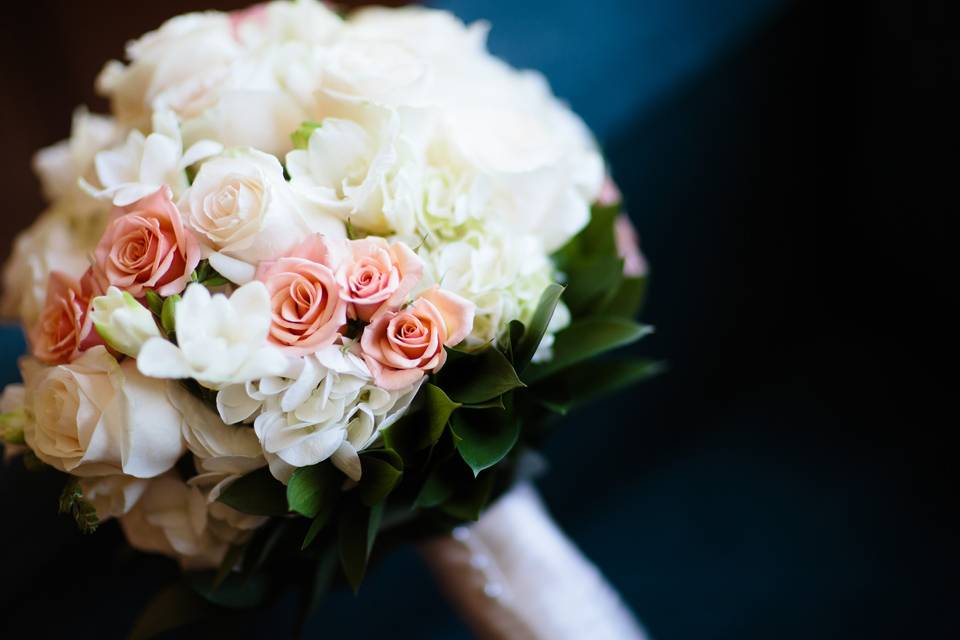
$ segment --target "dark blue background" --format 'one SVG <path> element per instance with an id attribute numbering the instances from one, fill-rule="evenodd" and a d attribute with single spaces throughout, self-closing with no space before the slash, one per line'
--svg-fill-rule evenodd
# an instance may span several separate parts
<path id="1" fill-rule="evenodd" d="M 939 100 L 942 87 L 955 79 L 956 55 L 939 26 L 946 3 L 928 3 L 927 10 L 877 3 L 792 3 L 775 0 L 629 0 L 490 2 L 435 2 L 466 19 L 491 19 L 490 49 L 518 66 L 539 68 L 597 134 L 611 162 L 654 272 L 645 317 L 658 331 L 635 351 L 671 361 L 671 371 L 661 378 L 570 418 L 554 436 L 547 452 L 551 468 L 539 485 L 558 521 L 613 582 L 656 638 L 849 638 L 918 637 L 947 622 L 949 602 L 941 570 L 954 539 L 942 504 L 941 443 L 932 430 L 935 399 L 946 393 L 945 383 L 918 356 L 938 349 L 942 321 L 927 305 L 945 291 L 944 253 L 932 249 L 944 219 L 905 178 L 900 159 L 922 166 L 927 186 L 949 178 L 925 149 L 948 148 L 937 124 L 951 108 Z M 0 633 L 6 625 L 13 636 L 72 633 L 121 637 L 148 596 L 175 572 L 168 562 L 122 552 L 114 526 L 83 539 L 54 514 L 57 479 L 33 477 L 16 464 L 0 472 Z M 308 626 L 309 637 L 468 638 L 411 550 L 393 554 L 369 575 L 359 597 L 335 593 Z M 249 636 L 284 637 L 291 631 L 292 600 L 248 622 Z M 2 330 L 2 380 L 15 380 L 13 359 L 23 345 L 14 329 Z M 908 110 L 918 101 L 932 105 L 919 118 Z M 917 137 L 928 147 L 912 154 Z"/>

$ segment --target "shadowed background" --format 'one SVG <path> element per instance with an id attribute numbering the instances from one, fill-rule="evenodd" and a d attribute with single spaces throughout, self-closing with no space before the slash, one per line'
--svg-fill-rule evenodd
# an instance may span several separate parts
<path id="1" fill-rule="evenodd" d="M 958 111 L 945 90 L 957 82 L 957 49 L 948 2 L 825 3 L 778 0 L 593 0 L 589 2 L 433 1 L 467 20 L 491 20 L 490 49 L 518 66 L 538 68 L 599 136 L 654 270 L 644 319 L 658 328 L 636 351 L 670 361 L 670 373 L 570 418 L 555 434 L 546 453 L 551 466 L 539 485 L 560 524 L 615 584 L 655 638 L 849 638 L 922 637 L 951 623 L 946 576 L 955 536 L 944 498 L 949 486 L 937 404 L 948 389 L 924 357 L 939 353 L 947 319 L 937 308 L 948 299 L 946 207 L 939 198 L 957 163 L 939 162 L 955 144 L 945 125 Z M 30 475 L 17 463 L 0 471 L 0 636 L 74 634 L 121 638 L 148 596 L 176 573 L 171 562 L 122 551 L 119 530 L 112 525 L 85 539 L 55 513 L 58 478 Z M 190 8 L 237 8 L 246 2 L 179 0 L 136 6 L 116 0 L 76 2 L 37 0 L 5 15 L 0 40 L 5 192 L 0 253 L 43 206 L 27 160 L 35 149 L 67 136 L 73 106 L 105 107 L 93 94 L 93 78 L 106 59 L 121 56 L 123 42 Z M 393 554 L 369 574 L 359 597 L 336 592 L 307 626 L 307 636 L 468 638 L 410 549 Z M 238 616 L 243 637 L 288 637 L 295 604 L 288 598 L 261 616 Z M 24 347 L 16 329 L 3 328 L 0 383 L 17 379 L 13 361 Z"/>

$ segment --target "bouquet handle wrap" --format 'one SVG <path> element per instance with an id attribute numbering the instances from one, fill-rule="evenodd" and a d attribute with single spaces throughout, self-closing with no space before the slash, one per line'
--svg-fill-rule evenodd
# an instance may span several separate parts
<path id="1" fill-rule="evenodd" d="M 569 640 L 588 638 L 592 640 L 644 640 L 647 636 L 619 596 L 598 570 L 559 529 L 547 512 L 534 488 L 525 483 L 512 490 L 491 507 L 476 524 L 455 529 L 450 535 L 429 540 L 420 545 L 420 550 L 445 594 L 477 636 L 485 640 Z"/>

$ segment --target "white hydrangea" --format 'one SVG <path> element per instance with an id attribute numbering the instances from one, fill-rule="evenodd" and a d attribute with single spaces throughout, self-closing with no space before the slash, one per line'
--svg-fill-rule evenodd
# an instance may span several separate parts
<path id="1" fill-rule="evenodd" d="M 217 395 L 217 405 L 224 422 L 231 424 L 252 420 L 273 474 L 285 483 L 296 467 L 309 466 L 329 459 L 349 477 L 360 479 L 359 452 L 374 442 L 378 434 L 402 415 L 419 389 L 419 384 L 399 391 L 386 391 L 373 384 L 371 374 L 362 359 L 349 351 L 349 345 L 332 345 L 301 359 L 302 367 L 285 377 L 267 377 L 258 381 L 224 387 Z"/>

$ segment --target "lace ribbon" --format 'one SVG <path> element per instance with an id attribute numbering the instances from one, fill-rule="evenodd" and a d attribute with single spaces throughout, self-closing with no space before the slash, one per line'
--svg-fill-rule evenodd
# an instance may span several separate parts
<path id="1" fill-rule="evenodd" d="M 555 525 L 532 485 L 524 484 L 514 489 L 491 507 L 476 524 L 455 529 L 450 536 L 432 539 L 421 544 L 420 551 L 441 585 L 443 591 L 478 637 L 482 639 L 539 640 L 645 640 L 647 636 L 621 599 L 596 568 Z"/>

